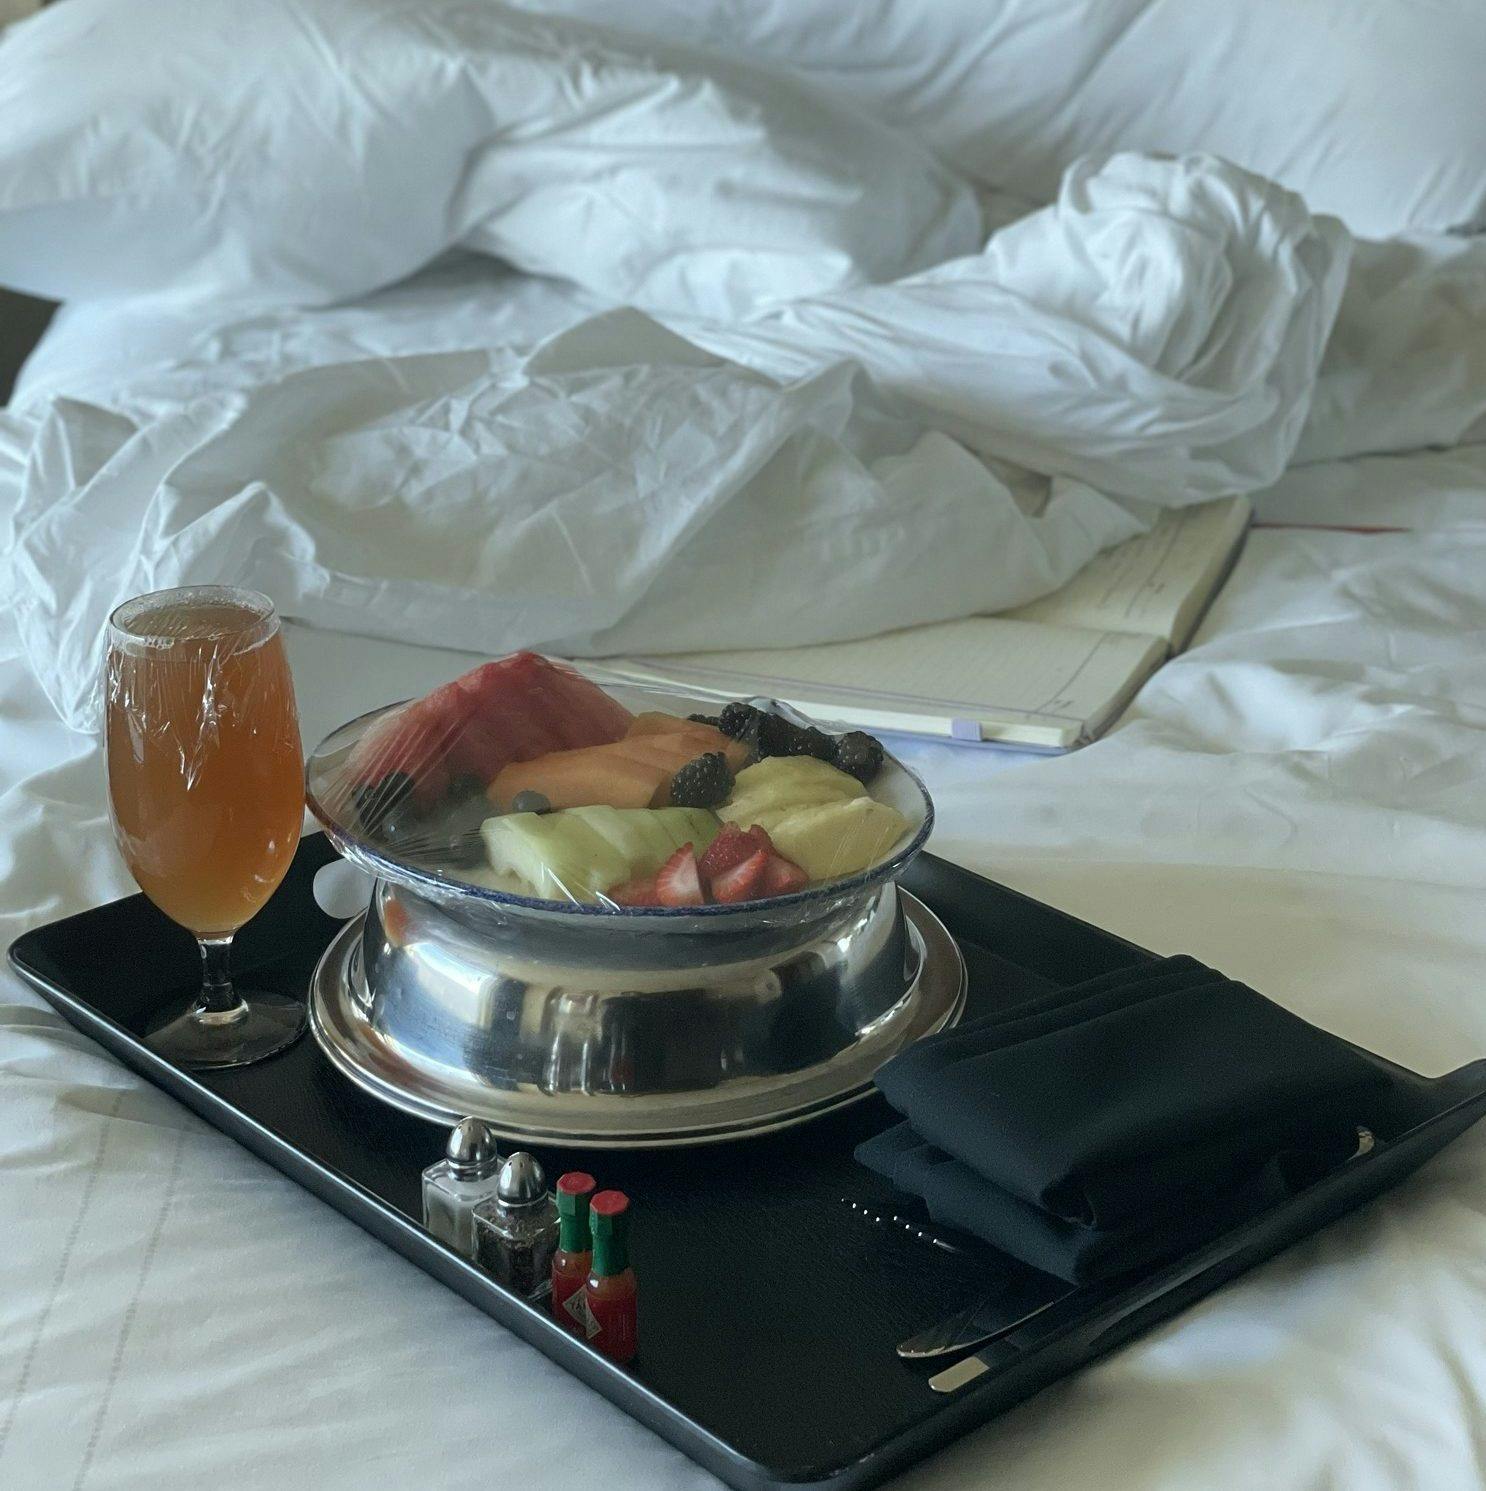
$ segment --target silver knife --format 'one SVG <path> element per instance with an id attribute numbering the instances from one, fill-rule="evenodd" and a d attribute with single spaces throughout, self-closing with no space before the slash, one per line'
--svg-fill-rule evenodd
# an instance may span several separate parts
<path id="1" fill-rule="evenodd" d="M 928 1329 L 906 1339 L 897 1346 L 897 1354 L 904 1359 L 921 1360 L 973 1349 L 1005 1335 L 1057 1303 L 1073 1291 L 1066 1288 L 1049 1296 L 1050 1282 L 1046 1279 L 1011 1276 L 1001 1280 L 995 1288 L 967 1307 L 947 1317 Z"/>

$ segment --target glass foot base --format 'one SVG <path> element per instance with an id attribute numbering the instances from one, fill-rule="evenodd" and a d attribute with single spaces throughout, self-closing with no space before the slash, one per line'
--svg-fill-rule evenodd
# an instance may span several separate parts
<path id="1" fill-rule="evenodd" d="M 307 1018 L 306 1005 L 281 994 L 239 991 L 239 1005 L 221 1013 L 203 1011 L 200 1002 L 154 1026 L 144 1038 L 154 1052 L 179 1065 L 202 1070 L 237 1067 L 261 1060 L 289 1046 L 305 1031 Z"/>

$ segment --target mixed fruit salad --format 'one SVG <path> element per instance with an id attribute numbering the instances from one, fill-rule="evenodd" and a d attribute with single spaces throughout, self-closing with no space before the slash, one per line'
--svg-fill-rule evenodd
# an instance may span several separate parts
<path id="1" fill-rule="evenodd" d="M 621 907 L 684 907 L 739 903 L 786 894 L 865 870 L 880 862 L 911 826 L 902 813 L 870 792 L 885 759 L 881 743 L 860 731 L 833 735 L 739 700 L 716 713 L 633 712 L 594 682 L 538 654 L 523 652 L 483 665 L 374 721 L 351 748 L 344 770 L 359 827 L 372 842 L 405 858 L 457 870 L 463 879 L 526 896 Z"/>

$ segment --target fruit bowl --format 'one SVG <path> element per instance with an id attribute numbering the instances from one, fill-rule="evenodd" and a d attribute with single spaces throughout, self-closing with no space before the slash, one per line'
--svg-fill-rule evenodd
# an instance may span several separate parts
<path id="1" fill-rule="evenodd" d="M 468 831 L 445 838 L 435 832 L 411 832 L 403 843 L 389 842 L 367 830 L 359 819 L 347 767 L 358 745 L 372 729 L 403 706 L 399 702 L 368 713 L 332 731 L 310 755 L 307 766 L 307 802 L 340 853 L 374 877 L 441 904 L 459 907 L 482 920 L 499 920 L 503 914 L 520 916 L 526 926 L 541 925 L 535 918 L 558 916 L 571 927 L 578 918 L 592 921 L 599 937 L 623 928 L 627 936 L 664 928 L 668 933 L 699 932 L 719 923 L 766 922 L 780 926 L 815 920 L 841 901 L 854 901 L 898 876 L 922 847 L 933 827 L 932 799 L 917 774 L 888 753 L 871 787 L 871 797 L 896 809 L 907 823 L 906 832 L 874 863 L 858 873 L 810 885 L 798 891 L 732 904 L 712 904 L 692 907 L 626 906 L 527 894 L 495 883 L 482 864 L 465 862 L 450 852 L 455 839 L 469 847 Z M 690 712 L 699 706 L 696 699 L 647 688 L 612 685 L 605 691 L 633 710 Z M 766 700 L 784 717 L 805 724 L 802 715 Z"/>
<path id="2" fill-rule="evenodd" d="M 376 880 L 370 906 L 331 946 L 311 988 L 311 1024 L 320 1046 L 347 1077 L 397 1107 L 439 1121 L 479 1115 L 508 1137 L 558 1144 L 658 1145 L 736 1138 L 813 1116 L 867 1093 L 876 1068 L 904 1044 L 958 1017 L 964 972 L 951 938 L 894 883 L 931 832 L 934 808 L 918 776 L 888 755 L 871 783 L 871 796 L 900 812 L 907 828 L 877 859 L 856 873 L 733 904 L 637 906 L 530 895 L 496 882 L 471 854 L 468 837 L 433 828 L 393 839 L 365 827 L 349 786 L 348 764 L 396 705 L 336 729 L 311 755 L 307 770 L 308 804 L 339 851 Z M 691 713 L 697 701 L 649 689 L 614 687 L 609 692 L 629 709 Z"/>

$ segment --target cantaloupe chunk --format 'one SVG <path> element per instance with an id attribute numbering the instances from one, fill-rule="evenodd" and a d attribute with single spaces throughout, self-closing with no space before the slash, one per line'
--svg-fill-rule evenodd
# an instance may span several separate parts
<path id="1" fill-rule="evenodd" d="M 626 808 L 649 807 L 664 797 L 671 773 L 662 766 L 621 755 L 610 745 L 554 753 L 504 768 L 488 786 L 487 795 L 493 803 L 508 810 L 515 796 L 524 790 L 541 793 L 555 809 L 599 805 Z"/>
<path id="2" fill-rule="evenodd" d="M 707 752 L 722 751 L 735 775 L 748 764 L 750 754 L 747 746 L 729 737 L 715 727 L 700 722 L 686 720 L 676 716 L 654 711 L 636 715 L 625 739 L 686 737 L 695 740 L 696 746 L 688 760 Z"/>
<path id="3" fill-rule="evenodd" d="M 707 731 L 713 728 L 699 722 L 687 720 L 677 715 L 658 711 L 648 711 L 636 714 L 625 732 L 626 738 L 657 734 L 691 733 L 698 730 Z"/>
<path id="4" fill-rule="evenodd" d="M 697 737 L 679 734 L 662 735 L 656 734 L 636 738 L 630 737 L 615 743 L 606 748 L 629 759 L 642 761 L 663 767 L 669 772 L 673 772 L 702 753 Z"/>
<path id="5" fill-rule="evenodd" d="M 705 726 L 706 736 L 685 733 L 645 734 L 602 745 L 552 753 L 505 767 L 487 787 L 487 796 L 495 805 L 508 810 L 517 792 L 538 791 L 556 808 L 604 805 L 620 808 L 663 806 L 668 800 L 670 779 L 680 768 L 708 750 L 723 750 L 733 770 L 739 770 L 747 760 L 746 748 Z"/>
<path id="6" fill-rule="evenodd" d="M 721 751 L 734 772 L 739 771 L 748 759 L 746 747 L 723 736 L 712 740 L 684 735 L 652 735 L 622 740 L 604 749 L 611 749 L 630 758 L 664 766 L 672 773 L 705 752 Z"/>

